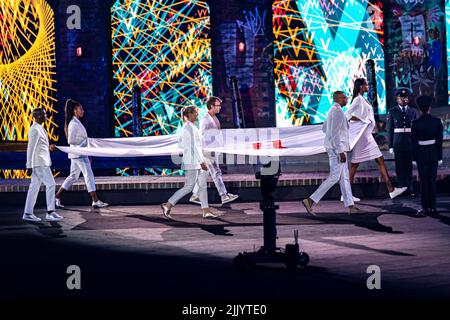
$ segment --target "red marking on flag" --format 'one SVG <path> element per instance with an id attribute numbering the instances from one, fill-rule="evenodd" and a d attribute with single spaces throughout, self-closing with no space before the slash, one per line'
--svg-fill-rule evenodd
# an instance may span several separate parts
<path id="1" fill-rule="evenodd" d="M 274 149 L 285 149 L 288 147 L 283 146 L 281 140 L 274 140 L 276 141 L 272 141 L 272 145 Z M 253 143 L 253 149 L 260 150 L 262 147 L 262 142 L 257 142 Z"/>
<path id="2" fill-rule="evenodd" d="M 286 147 L 282 145 L 282 141 L 280 140 L 276 140 L 274 141 L 273 142 L 273 147 L 276 149 L 285 149 Z"/>
<path id="3" fill-rule="evenodd" d="M 255 142 L 257 143 L 253 143 L 253 148 L 258 150 L 262 148 L 261 147 L 262 143 L 260 142 Z"/>

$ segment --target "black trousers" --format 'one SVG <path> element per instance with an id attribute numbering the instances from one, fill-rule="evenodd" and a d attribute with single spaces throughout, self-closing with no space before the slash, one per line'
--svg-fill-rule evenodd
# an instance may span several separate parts
<path id="1" fill-rule="evenodd" d="M 412 173 L 413 169 L 412 162 L 412 151 L 394 151 L 395 159 L 395 167 L 397 178 L 398 183 L 398 187 L 407 187 L 409 192 L 414 193 L 413 186 L 413 182 Z"/>
<path id="2" fill-rule="evenodd" d="M 437 172 L 438 162 L 417 162 L 419 177 L 420 177 L 421 195 L 421 202 L 423 210 L 436 209 L 436 186 Z"/>

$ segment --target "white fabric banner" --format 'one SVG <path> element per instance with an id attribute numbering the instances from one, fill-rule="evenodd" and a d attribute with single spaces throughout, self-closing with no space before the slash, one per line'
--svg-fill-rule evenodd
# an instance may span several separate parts
<path id="1" fill-rule="evenodd" d="M 207 132 L 204 143 L 203 150 L 207 152 L 253 156 L 279 157 L 288 156 L 307 156 L 326 152 L 323 146 L 325 135 L 322 131 L 322 124 L 305 126 L 285 128 L 265 128 L 231 129 L 211 130 Z M 87 147 L 72 147 L 56 146 L 63 152 L 81 155 L 99 157 L 136 157 L 180 155 L 182 151 L 178 146 L 178 134 L 143 137 L 121 138 L 88 138 Z M 349 130 L 350 138 L 350 147 L 353 148 L 356 143 L 366 129 L 368 124 L 359 121 L 351 121 Z"/>

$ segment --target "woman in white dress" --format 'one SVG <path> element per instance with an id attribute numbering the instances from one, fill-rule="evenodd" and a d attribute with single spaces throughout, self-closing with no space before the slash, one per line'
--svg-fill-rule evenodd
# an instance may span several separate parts
<path id="1" fill-rule="evenodd" d="M 196 126 L 195 123 L 198 117 L 197 107 L 191 106 L 183 109 L 183 117 L 186 121 L 183 126 L 179 141 L 179 147 L 183 150 L 182 169 L 185 170 L 185 182 L 184 186 L 173 194 L 166 203 L 161 204 L 164 216 L 169 219 L 172 219 L 171 214 L 172 207 L 176 205 L 178 201 L 186 195 L 192 192 L 196 183 L 198 183 L 198 193 L 203 213 L 203 218 L 216 218 L 220 216 L 220 214 L 216 214 L 211 211 L 208 205 L 207 186 L 207 180 L 206 180 L 208 169 L 203 155 L 202 146 L 202 140 L 199 130 Z"/>
<path id="2" fill-rule="evenodd" d="M 372 106 L 363 95 L 368 91 L 368 85 L 366 79 L 360 78 L 355 80 L 353 92 L 353 98 L 351 104 L 346 112 L 346 116 L 349 121 L 361 121 L 369 124 L 361 137 L 357 142 L 352 151 L 352 155 L 350 171 L 350 179 L 351 183 L 354 183 L 355 174 L 360 163 L 374 159 L 378 166 L 379 171 L 385 182 L 389 192 L 390 197 L 394 198 L 404 192 L 408 188 L 394 188 L 385 165 L 383 156 L 372 134 L 373 131 L 376 125 Z M 354 198 L 355 201 L 360 199 Z"/>

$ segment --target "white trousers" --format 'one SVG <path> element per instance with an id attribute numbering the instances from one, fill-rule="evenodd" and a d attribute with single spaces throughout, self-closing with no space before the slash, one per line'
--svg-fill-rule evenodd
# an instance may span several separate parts
<path id="1" fill-rule="evenodd" d="M 81 158 L 76 158 L 71 160 L 70 174 L 65 180 L 62 185 L 62 189 L 69 190 L 73 184 L 73 183 L 77 181 L 81 172 L 84 178 L 88 193 L 96 191 L 95 180 L 93 172 L 88 157 L 83 157 Z"/>
<path id="2" fill-rule="evenodd" d="M 218 192 L 220 196 L 225 195 L 227 194 L 227 190 L 224 184 L 222 177 L 222 173 L 220 167 L 218 163 L 218 157 L 215 158 L 215 160 L 207 159 L 209 158 L 205 157 L 205 162 L 207 166 L 208 170 L 206 173 L 206 179 L 209 173 L 210 174 L 212 178 Z M 198 197 L 199 186 L 197 182 L 194 187 L 193 194 Z"/>
<path id="3" fill-rule="evenodd" d="M 198 191 L 202 209 L 208 208 L 207 185 L 206 183 L 207 171 L 199 169 L 193 170 L 185 170 L 185 183 L 183 187 L 175 192 L 172 196 L 168 201 L 173 205 L 176 205 L 177 202 L 186 195 L 192 192 L 197 181 L 199 186 Z"/>
<path id="4" fill-rule="evenodd" d="M 28 191 L 25 205 L 24 212 L 29 214 L 33 213 L 34 208 L 39 192 L 40 187 L 42 183 L 46 186 L 46 197 L 47 211 L 55 211 L 55 183 L 53 175 L 51 171 L 50 167 L 34 167 L 32 173 L 31 182 Z"/>
<path id="5" fill-rule="evenodd" d="M 314 201 L 314 203 L 318 203 L 330 188 L 334 186 L 339 181 L 341 191 L 343 198 L 345 207 L 351 206 L 354 204 L 352 195 L 351 186 L 349 178 L 349 173 L 347 161 L 344 163 L 339 161 L 339 155 L 336 150 L 331 149 L 327 149 L 327 151 L 329 158 L 330 173 L 328 177 L 310 197 L 310 199 Z"/>

